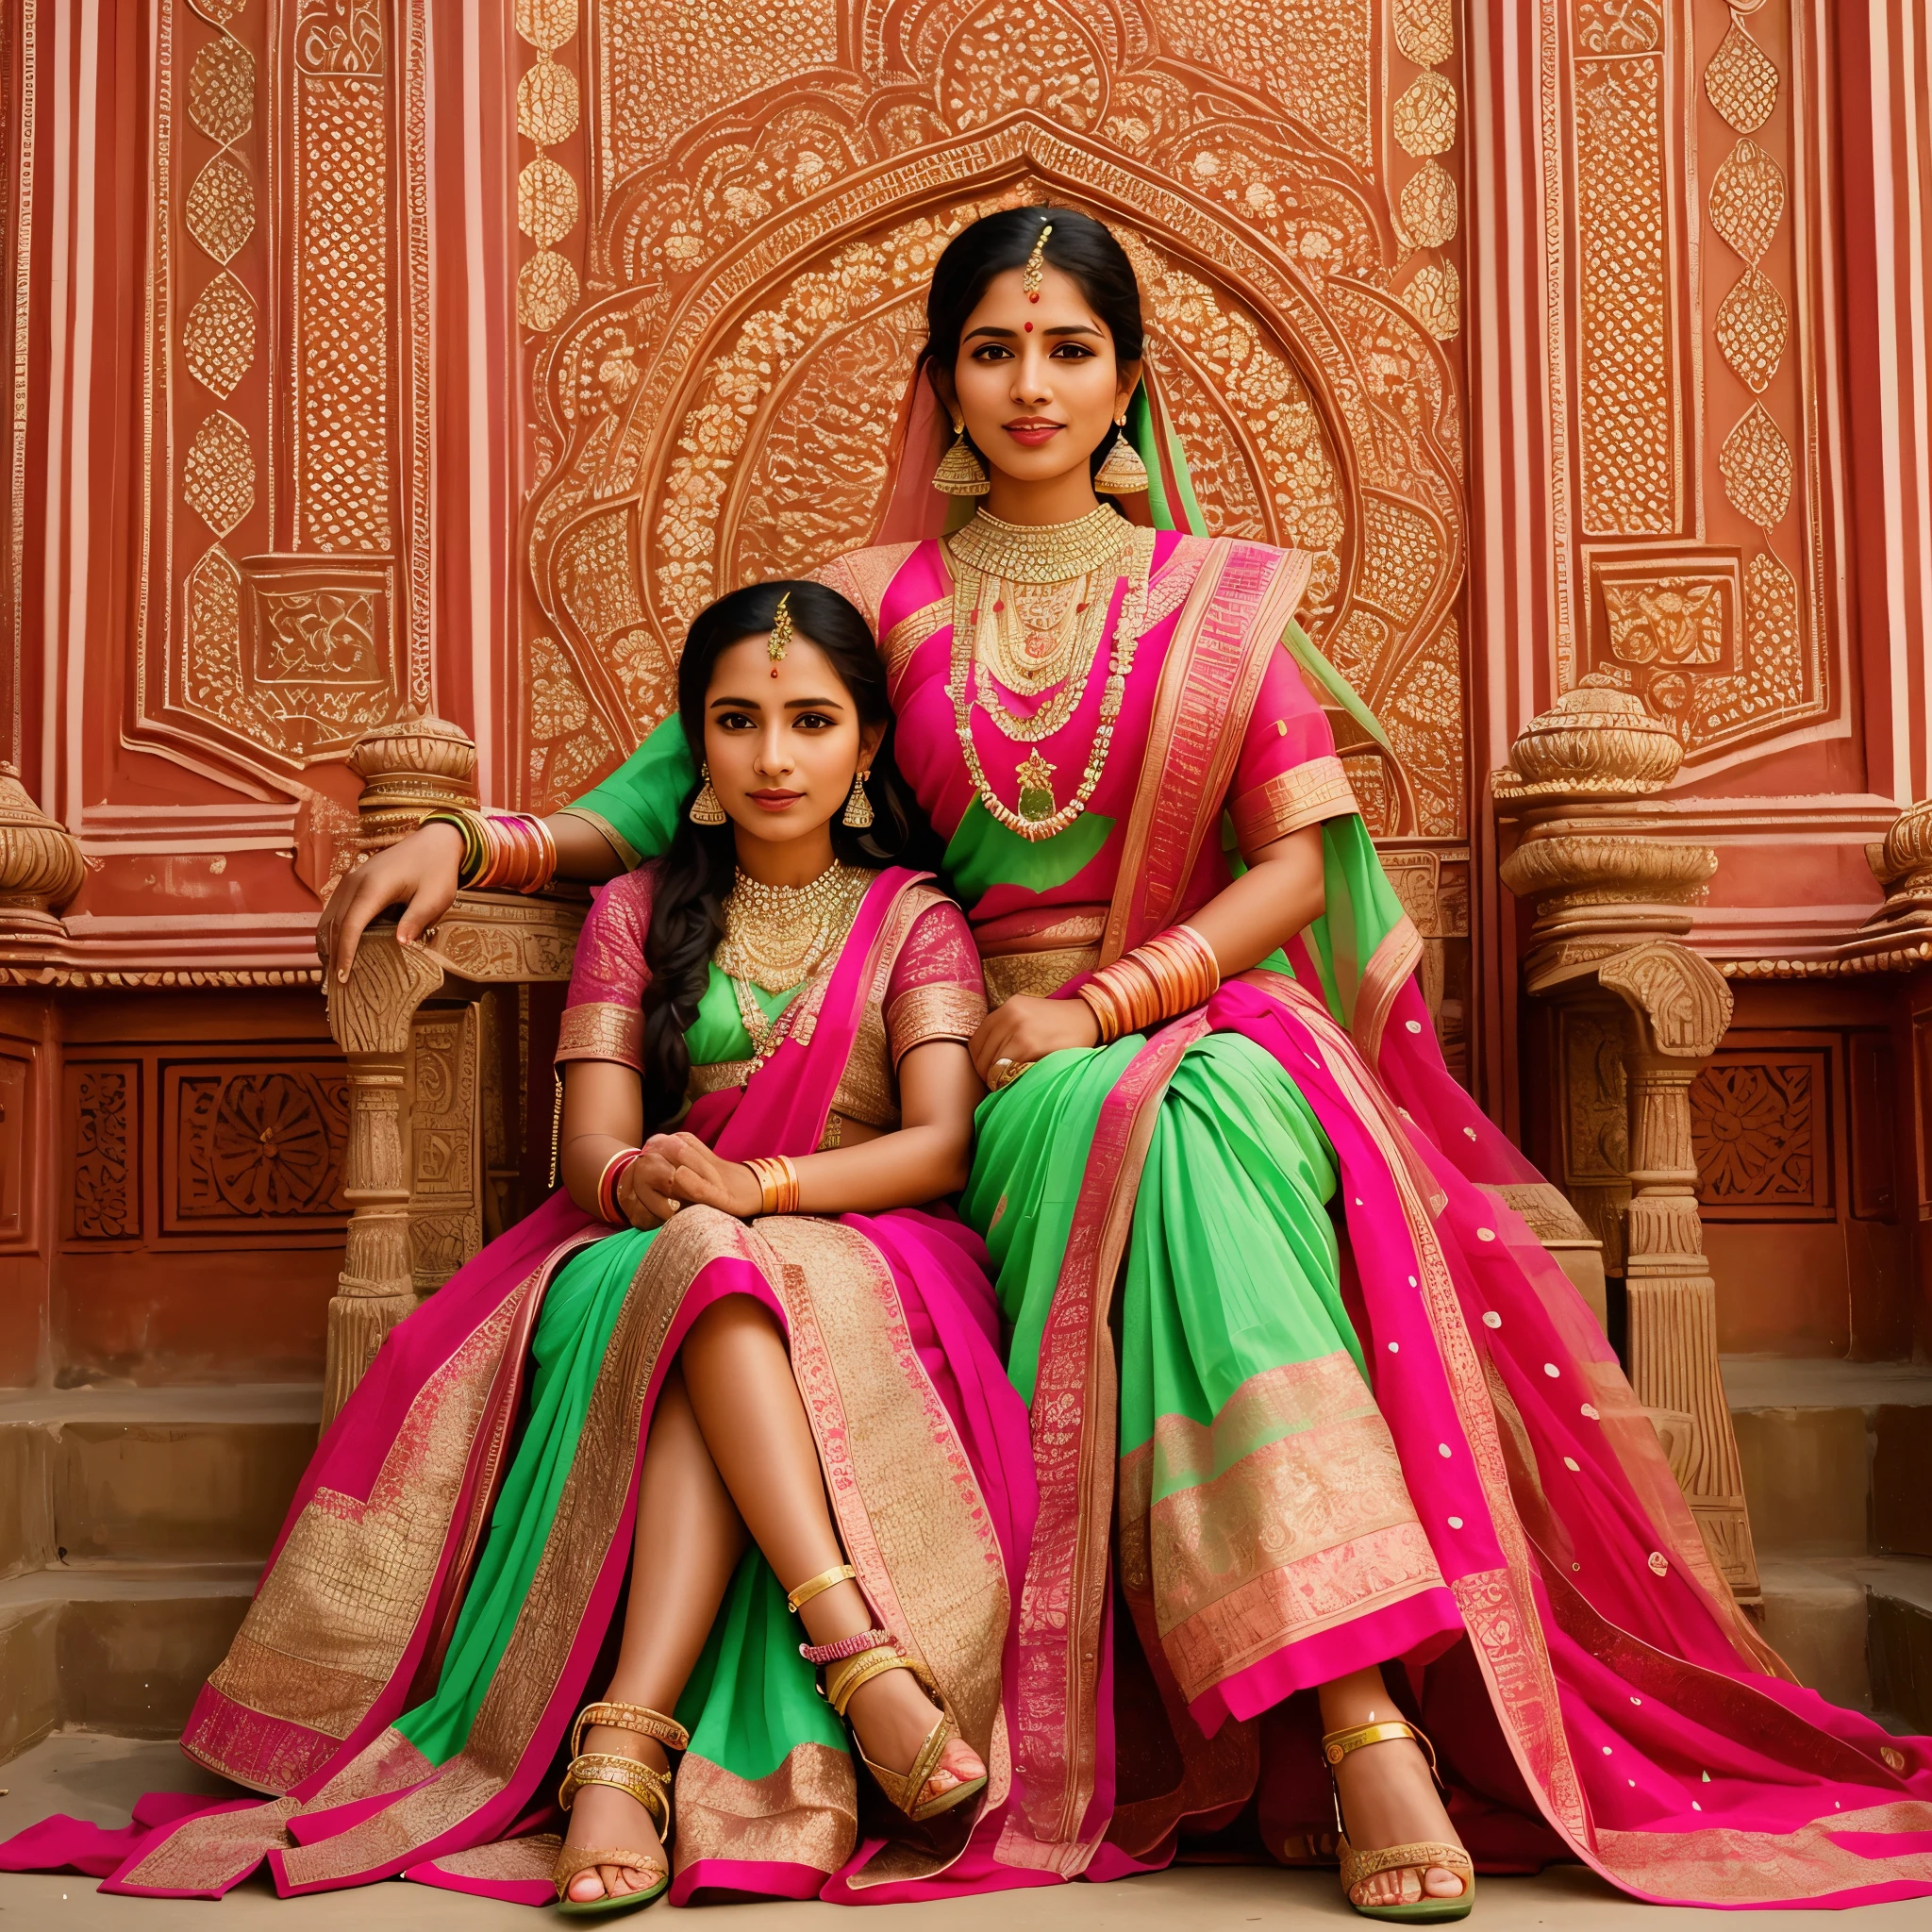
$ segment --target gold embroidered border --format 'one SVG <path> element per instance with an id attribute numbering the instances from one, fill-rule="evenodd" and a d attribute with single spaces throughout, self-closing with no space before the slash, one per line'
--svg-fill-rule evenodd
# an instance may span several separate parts
<path id="1" fill-rule="evenodd" d="M 707 1860 L 800 1864 L 830 1874 L 842 1867 L 856 1847 L 858 1790 L 854 1765 L 848 1754 L 813 1741 L 794 1745 L 774 1771 L 758 1780 L 745 1780 L 692 1751 L 678 1765 L 675 1791 L 676 1829 L 672 1847 L 675 1871 L 680 1874 Z"/>
<path id="2" fill-rule="evenodd" d="M 970 1041 L 987 1015 L 987 1004 L 983 993 L 954 982 L 939 982 L 908 990 L 894 1000 L 884 1017 L 894 1069 L 910 1049 L 931 1040 Z"/>
<path id="3" fill-rule="evenodd" d="M 919 545 L 917 541 L 872 546 L 848 551 L 808 573 L 808 577 L 843 595 L 858 608 L 876 637 L 883 601 L 892 580 Z"/>
<path id="4" fill-rule="evenodd" d="M 501 1883 L 550 1883 L 562 1842 L 560 1835 L 552 1831 L 495 1841 L 429 1860 L 431 1868 L 450 1875 Z"/>
<path id="5" fill-rule="evenodd" d="M 950 623 L 951 601 L 949 597 L 934 601 L 900 619 L 886 635 L 882 647 L 889 685 L 893 686 L 915 652 L 942 626 Z"/>
<path id="6" fill-rule="evenodd" d="M 1317 758 L 1277 774 L 1236 798 L 1230 808 L 1240 851 L 1246 857 L 1307 826 L 1333 817 L 1356 813 L 1359 808 L 1341 760 L 1333 755 Z"/>
<path id="7" fill-rule="evenodd" d="M 643 857 L 616 829 L 609 822 L 593 809 L 580 804 L 559 807 L 555 815 L 574 817 L 586 823 L 608 842 L 626 872 L 635 871 L 643 861 Z"/>
<path id="8" fill-rule="evenodd" d="M 451 1533 L 453 1516 L 500 1357 L 526 1287 L 505 1300 L 425 1382 L 398 1430 L 365 1499 L 318 1488 L 295 1523 L 243 1620 L 237 1641 L 208 1680 L 213 1689 L 246 1708 L 339 1739 L 348 1736 L 388 1682 L 424 1612 L 430 1582 Z"/>
<path id="9" fill-rule="evenodd" d="M 299 1885 L 339 1882 L 393 1863 L 455 1829 L 504 1789 L 526 1753 L 560 1679 L 599 1572 L 609 1555 L 636 1461 L 642 1399 L 671 1321 L 697 1270 L 714 1258 L 736 1254 L 757 1266 L 765 1251 L 746 1224 L 707 1208 L 691 1208 L 672 1218 L 646 1246 L 607 1346 L 548 1538 L 463 1750 L 418 1786 L 337 1836 L 291 1849 L 285 1856 L 291 1880 Z"/>
<path id="10" fill-rule="evenodd" d="M 1256 1661 L 1292 1642 L 1303 1641 L 1444 1585 L 1424 1532 L 1413 1518 L 1267 1569 L 1161 1633 L 1161 1643 L 1185 1698 L 1191 1701 Z M 1156 1598 L 1162 1598 L 1157 1575 Z"/>
<path id="11" fill-rule="evenodd" d="M 1350 1354 L 1339 1349 L 1328 1356 L 1263 1371 L 1247 1379 L 1232 1393 L 1209 1425 L 1176 1413 L 1158 1416 L 1151 1440 L 1121 1459 L 1122 1507 L 1146 1510 L 1156 1491 L 1164 1497 L 1180 1486 L 1208 1483 L 1268 1441 L 1378 1412 L 1372 1393 Z"/>
<path id="12" fill-rule="evenodd" d="M 1386 1421 L 1371 1407 L 1368 1412 L 1290 1435 L 1257 1449 L 1211 1480 L 1176 1490 L 1146 1509 L 1127 1495 L 1123 1469 L 1121 1567 L 1124 1583 L 1131 1590 L 1151 1578 L 1158 1627 L 1164 1636 L 1214 1604 L 1276 1571 L 1308 1563 L 1334 1590 L 1350 1589 L 1366 1603 L 1395 1582 L 1442 1582 L 1423 1541 L 1424 1567 L 1394 1574 L 1374 1568 L 1350 1570 L 1346 1553 L 1367 1547 L 1389 1531 L 1419 1524 Z"/>
<path id="13" fill-rule="evenodd" d="M 635 1070 L 641 1068 L 644 1020 L 641 1009 L 614 1003 L 586 1003 L 567 1008 L 562 1016 L 555 1058 L 558 1063 L 581 1059 L 597 1059 L 616 1062 Z"/>
<path id="14" fill-rule="evenodd" d="M 687 1097 L 692 1099 L 710 1093 L 745 1086 L 758 1064 L 753 1058 L 691 1067 L 688 1077 Z"/>
<path id="15" fill-rule="evenodd" d="M 982 960 L 989 1004 L 994 1009 L 1015 996 L 1049 997 L 1077 974 L 1093 971 L 1099 959 L 1096 945 L 991 957 Z"/>

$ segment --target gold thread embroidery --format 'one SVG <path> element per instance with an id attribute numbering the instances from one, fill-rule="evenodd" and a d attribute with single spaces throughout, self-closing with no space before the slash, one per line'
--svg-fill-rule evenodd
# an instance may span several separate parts
<path id="1" fill-rule="evenodd" d="M 640 1008 L 614 1004 L 587 1003 L 567 1008 L 561 1019 L 556 1059 L 558 1063 L 581 1059 L 610 1060 L 637 1070 L 641 1066 L 643 1017 Z"/>
<path id="2" fill-rule="evenodd" d="M 894 998 L 884 1018 L 894 1070 L 907 1052 L 930 1040 L 969 1041 L 986 1016 L 988 1005 L 982 991 L 958 984 L 942 982 L 910 989 Z"/>
<path id="3" fill-rule="evenodd" d="M 1281 838 L 1329 818 L 1356 813 L 1359 808 L 1341 758 L 1331 755 L 1316 758 L 1271 778 L 1236 798 L 1230 808 L 1240 850 L 1245 857 Z"/>

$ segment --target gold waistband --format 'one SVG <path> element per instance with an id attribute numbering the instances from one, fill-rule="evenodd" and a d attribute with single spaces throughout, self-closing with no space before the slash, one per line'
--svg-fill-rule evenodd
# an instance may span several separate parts
<path id="1" fill-rule="evenodd" d="M 1051 995 L 1074 975 L 1094 970 L 1098 958 L 1097 946 L 1082 946 L 990 957 L 982 960 L 989 1006 L 996 1008 L 1016 995 L 1045 997 Z"/>

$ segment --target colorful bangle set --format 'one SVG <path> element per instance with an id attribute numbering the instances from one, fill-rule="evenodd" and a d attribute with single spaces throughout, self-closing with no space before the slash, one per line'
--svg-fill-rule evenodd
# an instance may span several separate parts
<path id="1" fill-rule="evenodd" d="M 545 891 L 557 874 L 558 859 L 554 838 L 543 819 L 525 813 L 484 811 L 457 808 L 429 812 L 421 824 L 443 823 L 455 826 L 463 839 L 463 854 L 458 866 L 458 885 L 465 890 L 500 890 L 530 894 Z"/>
<path id="2" fill-rule="evenodd" d="M 789 1157 L 751 1158 L 744 1162 L 759 1182 L 762 1196 L 759 1213 L 763 1215 L 794 1213 L 799 1210 L 800 1184 L 796 1170 Z"/>
<path id="3" fill-rule="evenodd" d="M 1205 1004 L 1220 985 L 1219 964 L 1209 944 L 1191 926 L 1181 924 L 1168 928 L 1092 974 L 1078 992 L 1098 1019 L 1102 1044 L 1141 1030 Z"/>
<path id="4" fill-rule="evenodd" d="M 642 1149 L 634 1147 L 621 1150 L 609 1158 L 600 1175 L 596 1190 L 596 1214 L 607 1225 L 621 1226 L 629 1225 L 629 1217 L 617 1204 L 617 1191 L 624 1176 L 641 1153 Z"/>

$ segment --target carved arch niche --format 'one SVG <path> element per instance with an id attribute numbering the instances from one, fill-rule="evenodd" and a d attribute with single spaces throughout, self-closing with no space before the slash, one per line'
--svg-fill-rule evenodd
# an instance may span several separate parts
<path id="1" fill-rule="evenodd" d="M 1149 303 L 1153 355 L 1177 416 L 1210 526 L 1310 550 L 1318 562 L 1304 619 L 1389 724 L 1399 757 L 1357 756 L 1354 775 L 1379 833 L 1426 841 L 1457 841 L 1466 826 L 1463 698 L 1457 617 L 1465 546 L 1458 406 L 1448 359 L 1424 316 L 1413 238 L 1398 228 L 1374 173 L 1368 69 L 1283 61 L 1277 83 L 1307 91 L 1300 120 L 1226 60 L 1149 9 L 1044 0 L 920 0 L 878 8 L 790 7 L 801 43 L 818 20 L 823 65 L 714 115 L 655 153 L 614 109 L 590 142 L 605 171 L 581 307 L 557 330 L 535 369 L 542 480 L 527 507 L 523 765 L 533 802 L 564 798 L 608 766 L 671 708 L 676 643 L 693 612 L 721 591 L 758 576 L 797 573 L 871 536 L 881 503 L 892 415 L 919 345 L 923 291 L 932 263 L 957 228 L 994 208 L 1059 198 L 1108 220 L 1133 254 Z M 1285 43 L 1286 27 L 1229 0 L 1218 31 Z M 613 73 L 584 94 L 607 100 L 636 78 L 606 39 Z M 753 33 L 747 72 L 777 57 Z"/>

